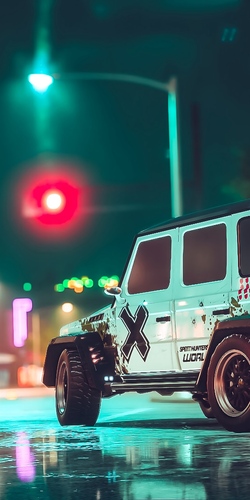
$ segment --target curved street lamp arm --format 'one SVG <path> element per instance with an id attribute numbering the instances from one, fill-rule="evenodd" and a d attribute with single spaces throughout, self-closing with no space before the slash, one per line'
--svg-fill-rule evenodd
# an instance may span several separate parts
<path id="1" fill-rule="evenodd" d="M 135 75 L 127 74 L 111 73 L 89 72 L 81 72 L 77 73 L 56 73 L 51 75 L 54 79 L 58 79 L 63 80 L 63 79 L 70 80 L 98 80 L 105 81 L 103 80 L 112 81 L 118 81 L 137 84 L 146 86 L 169 93 L 173 93 L 175 91 L 175 87 L 174 82 L 177 79 L 173 78 L 167 83 L 161 82 L 150 78 L 142 77 Z"/>
<path id="2" fill-rule="evenodd" d="M 168 94 L 168 109 L 169 131 L 169 149 L 170 171 L 171 201 L 171 212 L 173 218 L 182 215 L 182 192 L 180 168 L 180 151 L 179 128 L 178 106 L 177 85 L 177 81 L 175 77 L 172 77 L 169 82 L 165 83 L 152 79 L 135 75 L 114 73 L 86 72 L 81 72 L 79 73 L 60 73 L 51 75 L 54 79 L 63 80 L 69 80 L 116 81 L 131 83 L 150 87 L 164 92 Z"/>

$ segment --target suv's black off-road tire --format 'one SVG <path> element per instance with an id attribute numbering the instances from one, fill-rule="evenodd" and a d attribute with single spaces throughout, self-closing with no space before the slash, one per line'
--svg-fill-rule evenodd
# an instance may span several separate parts
<path id="1" fill-rule="evenodd" d="M 58 362 L 56 376 L 56 409 L 58 420 L 61 425 L 82 425 L 93 426 L 96 422 L 100 411 L 101 393 L 96 389 L 91 388 L 86 382 L 86 379 L 80 358 L 77 351 L 65 349 L 61 354 Z"/>
<path id="2" fill-rule="evenodd" d="M 221 425 L 229 431 L 240 432 L 250 431 L 250 339 L 244 335 L 234 334 L 223 339 L 217 347 L 212 355 L 208 370 L 208 378 L 207 383 L 208 395 L 208 399 L 215 417 Z"/>
<path id="3" fill-rule="evenodd" d="M 208 405 L 210 404 L 205 404 L 201 401 L 199 401 L 200 408 L 205 417 L 211 419 L 211 418 L 215 418 L 214 414 L 213 414 L 211 406 Z"/>

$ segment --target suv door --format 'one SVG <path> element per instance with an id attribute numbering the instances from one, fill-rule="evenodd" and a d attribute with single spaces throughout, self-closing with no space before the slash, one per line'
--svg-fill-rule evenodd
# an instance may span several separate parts
<path id="1" fill-rule="evenodd" d="M 176 367 L 176 355 L 173 348 L 173 337 L 174 333 L 173 322 L 172 279 L 171 270 L 173 239 L 173 235 L 164 233 L 159 235 L 142 236 L 137 239 L 121 285 L 122 291 L 120 301 L 116 301 L 117 337 L 119 353 L 122 360 L 124 372 L 134 372 L 165 371 Z"/>
<path id="2" fill-rule="evenodd" d="M 209 340 L 216 323 L 230 316 L 229 294 L 231 287 L 231 267 L 229 255 L 230 244 L 228 235 L 231 221 L 229 216 L 215 221 L 208 221 L 179 229 L 179 247 L 181 255 L 179 255 L 180 262 L 179 269 L 179 285 L 176 281 L 175 304 L 177 346 L 181 369 L 200 369 L 205 356 Z"/>
<path id="3" fill-rule="evenodd" d="M 231 247 L 232 259 L 232 287 L 230 300 L 232 312 L 234 316 L 242 315 L 242 313 L 246 314 L 250 314 L 250 213 L 248 211 L 244 213 L 232 215 L 233 227 L 233 235 Z"/>

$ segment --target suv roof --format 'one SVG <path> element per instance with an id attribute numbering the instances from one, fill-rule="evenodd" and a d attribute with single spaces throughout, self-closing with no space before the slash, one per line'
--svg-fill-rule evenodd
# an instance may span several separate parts
<path id="1" fill-rule="evenodd" d="M 191 224 L 217 218 L 235 213 L 242 212 L 250 209 L 250 199 L 244 201 L 215 207 L 203 210 L 198 212 L 192 213 L 187 214 L 179 217 L 170 219 L 167 221 L 153 226 L 141 231 L 136 235 L 139 236 L 159 232 L 164 230 Z"/>

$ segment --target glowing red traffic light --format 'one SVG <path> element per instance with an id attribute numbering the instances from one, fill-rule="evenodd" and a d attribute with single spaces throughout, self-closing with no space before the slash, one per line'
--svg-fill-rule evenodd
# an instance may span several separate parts
<path id="1" fill-rule="evenodd" d="M 81 169 L 77 168 L 72 163 L 54 162 L 47 162 L 45 161 L 28 168 L 18 181 L 17 186 L 16 197 L 17 203 L 15 211 L 17 216 L 21 215 L 23 223 L 27 230 L 31 230 L 36 236 L 44 238 L 48 237 L 57 239 L 61 236 L 68 236 L 86 222 L 87 208 L 90 203 L 90 189 Z"/>
<path id="2" fill-rule="evenodd" d="M 66 202 L 66 200 L 64 194 L 60 191 L 52 189 L 46 191 L 43 196 L 42 199 L 42 205 L 44 209 L 49 211 L 52 213 L 56 213 L 60 212 L 64 209 Z"/>
<path id="3" fill-rule="evenodd" d="M 38 179 L 36 185 L 30 193 L 30 200 L 37 210 L 36 213 L 34 211 L 34 217 L 43 224 L 56 226 L 66 223 L 72 219 L 76 213 L 79 206 L 79 187 L 71 184 L 68 180 L 60 179 L 49 182 L 47 182 Z"/>

